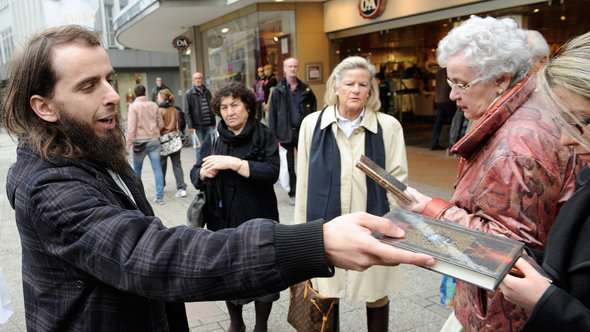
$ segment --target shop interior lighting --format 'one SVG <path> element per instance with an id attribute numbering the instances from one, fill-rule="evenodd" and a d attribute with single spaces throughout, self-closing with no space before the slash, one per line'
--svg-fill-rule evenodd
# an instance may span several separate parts
<path id="1" fill-rule="evenodd" d="M 536 8 L 532 11 L 535 13 L 537 13 L 541 10 L 537 8 Z"/>
<path id="2" fill-rule="evenodd" d="M 566 16 L 563 16 L 563 14 L 560 18 L 561 21 L 565 21 L 566 20 Z"/>
<path id="3" fill-rule="evenodd" d="M 278 37 L 275 35 L 273 38 L 274 41 L 277 42 L 278 42 Z"/>
<path id="4" fill-rule="evenodd" d="M 226 33 L 230 30 L 229 29 L 228 27 L 225 27 L 221 29 L 221 33 L 225 34 Z"/>

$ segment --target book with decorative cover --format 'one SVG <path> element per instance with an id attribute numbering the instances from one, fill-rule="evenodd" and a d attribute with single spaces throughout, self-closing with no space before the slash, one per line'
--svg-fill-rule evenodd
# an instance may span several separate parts
<path id="1" fill-rule="evenodd" d="M 435 265 L 427 268 L 442 274 L 450 276 L 489 290 L 495 290 L 499 284 L 523 252 L 523 243 L 506 238 L 471 229 L 404 210 L 395 209 L 383 216 L 389 219 L 406 232 L 405 238 L 393 238 L 385 236 L 381 233 L 373 232 L 373 236 L 385 243 L 411 251 L 430 255 L 436 259 Z"/>
<path id="2" fill-rule="evenodd" d="M 362 154 L 358 162 L 357 160 L 356 167 L 365 173 L 375 181 L 396 196 L 396 197 L 404 202 L 409 203 L 413 202 L 415 200 L 413 198 L 405 193 L 406 185 L 397 179 L 369 158 Z"/>

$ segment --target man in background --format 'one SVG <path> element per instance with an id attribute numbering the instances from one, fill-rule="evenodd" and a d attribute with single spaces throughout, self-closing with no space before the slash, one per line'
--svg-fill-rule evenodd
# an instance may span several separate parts
<path id="1" fill-rule="evenodd" d="M 390 99 L 390 89 L 389 84 L 385 78 L 384 72 L 378 72 L 375 76 L 379 89 L 379 98 L 381 105 L 379 111 L 387 114 L 389 113 Z"/>
<path id="2" fill-rule="evenodd" d="M 152 89 L 150 96 L 150 100 L 157 103 L 157 96 L 159 91 L 165 89 L 170 89 L 163 83 L 163 79 L 161 76 L 157 76 L 155 80 L 155 82 L 156 86 Z"/>
<path id="3" fill-rule="evenodd" d="M 214 128 L 216 122 L 215 120 L 215 116 L 211 107 L 210 102 L 212 97 L 210 91 L 205 87 L 203 74 L 199 72 L 195 72 L 193 75 L 193 85 L 190 89 L 186 91 L 185 98 L 185 118 L 190 135 L 196 135 L 201 143 L 203 142 L 208 135 L 210 135 Z M 197 146 L 195 150 L 197 163 L 199 159 L 200 146 Z"/>
<path id="4" fill-rule="evenodd" d="M 285 78 L 276 86 L 271 95 L 269 109 L 269 127 L 274 133 L 281 146 L 287 150 L 287 159 L 290 189 L 289 194 L 291 206 L 295 204 L 296 184 L 296 177 L 294 164 L 295 158 L 294 154 L 298 143 L 299 130 L 302 119 L 309 114 L 317 110 L 317 103 L 315 95 L 309 86 L 301 81 L 297 78 L 298 66 L 298 60 L 294 58 L 289 58 L 283 61 Z"/>
<path id="5" fill-rule="evenodd" d="M 531 61 L 531 66 L 530 73 L 534 74 L 545 66 L 549 60 L 550 52 L 549 46 L 547 42 L 541 33 L 535 30 L 525 30 L 527 37 L 527 41 L 533 52 L 533 55 Z"/>
<path id="6" fill-rule="evenodd" d="M 451 88 L 447 82 L 447 77 L 446 68 L 440 67 L 435 74 L 435 96 L 436 116 L 430 142 L 430 150 L 444 150 L 445 148 L 439 144 L 439 137 L 443 127 L 446 122 L 454 117 L 457 108 L 455 103 L 450 97 Z"/>

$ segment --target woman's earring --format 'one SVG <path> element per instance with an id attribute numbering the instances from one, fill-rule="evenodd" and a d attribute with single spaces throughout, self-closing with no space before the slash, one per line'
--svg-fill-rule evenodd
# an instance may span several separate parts
<path id="1" fill-rule="evenodd" d="M 337 90 L 335 93 L 335 94 L 337 97 L 339 93 L 338 92 Z"/>
<path id="2" fill-rule="evenodd" d="M 503 93 L 503 89 L 500 88 L 497 92 L 498 95 L 501 95 Z"/>

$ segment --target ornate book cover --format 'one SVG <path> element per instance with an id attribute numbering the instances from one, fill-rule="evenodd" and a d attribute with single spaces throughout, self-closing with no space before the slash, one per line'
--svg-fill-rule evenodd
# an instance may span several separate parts
<path id="1" fill-rule="evenodd" d="M 360 169 L 375 181 L 385 188 L 401 200 L 407 203 L 413 202 L 413 198 L 405 193 L 406 185 L 387 172 L 381 167 L 369 158 L 362 154 L 360 158 L 356 163 L 356 167 Z"/>
<path id="2" fill-rule="evenodd" d="M 388 237 L 376 232 L 372 234 L 381 241 L 410 251 L 422 253 L 432 256 L 436 259 L 435 265 L 429 269 L 464 281 L 489 290 L 495 290 L 503 278 L 521 255 L 524 245 L 523 243 L 506 238 L 482 232 L 400 209 L 395 209 L 383 216 L 389 219 L 406 232 L 405 237 L 400 239 Z"/>

